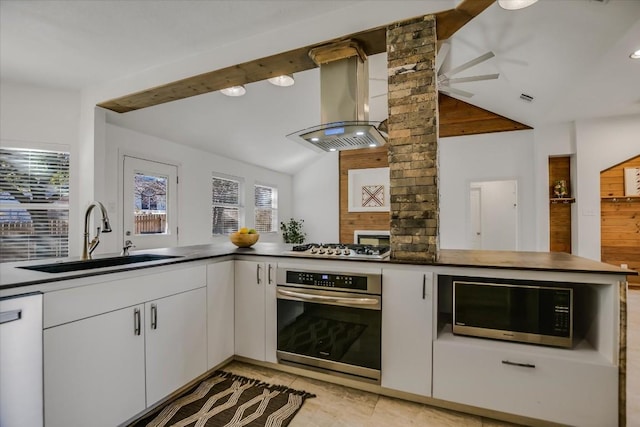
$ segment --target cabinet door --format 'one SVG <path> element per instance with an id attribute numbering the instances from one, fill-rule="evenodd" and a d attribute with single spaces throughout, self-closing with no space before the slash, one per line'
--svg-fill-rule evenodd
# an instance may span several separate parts
<path id="1" fill-rule="evenodd" d="M 145 304 L 146 362 L 147 406 L 151 405 L 175 391 L 206 371 L 207 362 L 206 303 L 206 289 L 205 287 L 149 302 Z"/>
<path id="2" fill-rule="evenodd" d="M 118 425 L 145 409 L 145 361 L 143 321 L 142 316 L 143 306 L 134 306 L 44 330 L 44 371 L 45 423 L 47 427 L 101 426 L 110 427 Z"/>
<path id="3" fill-rule="evenodd" d="M 207 369 L 211 369 L 225 360 L 234 355 L 234 261 L 227 261 L 219 263 L 207 265 L 207 302 L 208 360 Z"/>
<path id="4" fill-rule="evenodd" d="M 235 354 L 241 356 L 261 361 L 265 361 L 265 264 L 251 261 L 235 261 Z"/>
<path id="5" fill-rule="evenodd" d="M 382 350 L 381 386 L 426 396 L 431 396 L 432 344 L 433 282 L 433 273 L 426 272 L 383 269 Z"/>
<path id="6" fill-rule="evenodd" d="M 265 360 L 269 362 L 277 363 L 277 358 L 276 354 L 277 348 L 277 311 L 276 288 L 276 275 L 277 263 L 267 263 L 266 268 L 265 309 L 265 326 L 264 330 L 265 336 Z"/>

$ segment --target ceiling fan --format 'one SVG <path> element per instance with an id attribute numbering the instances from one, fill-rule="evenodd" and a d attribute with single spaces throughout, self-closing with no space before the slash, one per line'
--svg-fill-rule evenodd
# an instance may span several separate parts
<path id="1" fill-rule="evenodd" d="M 450 50 L 450 43 L 443 43 L 440 48 L 436 57 L 436 62 L 435 67 L 437 75 L 437 86 L 439 92 L 451 95 L 459 95 L 469 98 L 473 96 L 473 93 L 450 86 L 453 84 L 495 79 L 499 77 L 499 73 L 457 78 L 453 78 L 453 76 L 485 61 L 495 56 L 493 52 L 488 52 L 478 57 L 452 69 L 445 71 L 443 67 L 444 62 Z"/>

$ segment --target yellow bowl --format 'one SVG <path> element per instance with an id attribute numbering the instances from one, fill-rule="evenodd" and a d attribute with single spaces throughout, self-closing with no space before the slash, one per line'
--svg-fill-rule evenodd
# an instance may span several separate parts
<path id="1" fill-rule="evenodd" d="M 230 234 L 230 241 L 234 244 L 239 247 L 249 247 L 256 243 L 259 238 L 259 234 L 241 234 L 237 232 Z"/>

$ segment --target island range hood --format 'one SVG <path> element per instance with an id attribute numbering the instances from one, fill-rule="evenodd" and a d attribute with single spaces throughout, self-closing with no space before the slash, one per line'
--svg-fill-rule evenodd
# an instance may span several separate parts
<path id="1" fill-rule="evenodd" d="M 288 138 L 316 151 L 334 151 L 383 146 L 387 141 L 387 134 L 379 128 L 379 122 L 368 122 L 369 106 L 369 89 L 368 66 L 366 55 L 356 42 L 350 40 L 312 49 L 308 54 L 320 67 L 321 99 L 321 124 L 313 127 L 289 134 Z"/>

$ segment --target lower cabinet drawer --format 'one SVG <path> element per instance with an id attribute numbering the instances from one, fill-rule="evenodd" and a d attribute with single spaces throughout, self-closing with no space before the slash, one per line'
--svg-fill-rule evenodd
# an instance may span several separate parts
<path id="1" fill-rule="evenodd" d="M 545 354 L 536 354 L 536 347 L 532 347 L 530 352 L 505 350 L 500 348 L 493 348 L 460 342 L 435 340 L 434 344 L 433 361 L 433 397 L 445 400 L 507 413 L 576 426 L 616 426 L 618 418 L 618 380 L 616 367 L 611 365 L 590 363 L 570 358 L 552 357 Z"/>

